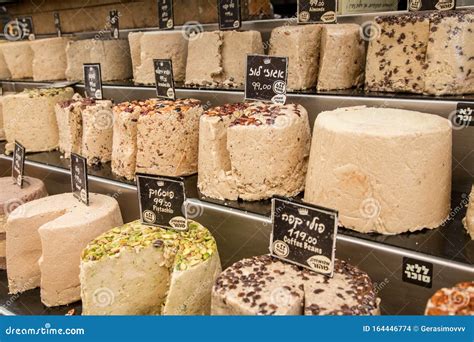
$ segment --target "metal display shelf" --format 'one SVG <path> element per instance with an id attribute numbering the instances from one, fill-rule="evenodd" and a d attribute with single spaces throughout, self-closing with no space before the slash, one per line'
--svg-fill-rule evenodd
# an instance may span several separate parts
<path id="1" fill-rule="evenodd" d="M 347 260 L 368 272 L 376 284 L 377 291 L 382 300 L 382 311 L 386 314 L 422 314 L 427 300 L 439 287 L 451 286 L 457 282 L 474 279 L 474 242 L 469 239 L 462 226 L 461 220 L 465 214 L 465 207 L 459 203 L 470 189 L 474 176 L 474 127 L 453 130 L 453 207 L 454 218 L 438 229 L 390 236 L 374 234 L 361 234 L 341 228 L 337 240 L 337 257 Z M 216 238 L 224 267 L 244 257 L 267 253 L 271 226 L 269 201 L 254 202 L 220 201 L 203 198 L 196 189 L 196 176 L 186 177 L 186 189 L 191 205 L 189 209 L 190 216 L 209 228 Z M 363 93 L 356 90 L 320 94 L 297 93 L 288 95 L 288 102 L 298 102 L 307 108 L 311 123 L 321 111 L 334 109 L 338 107 L 358 105 L 381 106 L 423 111 L 447 117 L 455 110 L 457 101 L 473 101 L 474 97 L 431 97 L 391 94 Z M 130 221 L 139 217 L 136 188 L 133 182 L 127 182 L 112 175 L 108 164 L 89 169 L 90 191 L 111 195 L 118 200 L 125 221 Z M 70 191 L 69 161 L 61 157 L 58 152 L 28 154 L 26 162 L 26 174 L 44 180 L 50 193 L 54 194 Z M 79 312 L 78 304 L 61 308 L 47 309 L 40 304 L 37 291 L 30 291 L 17 297 L 9 296 L 6 289 L 5 274 L 0 272 L 0 301 L 3 305 L 3 312 L 14 314 L 63 314 L 73 307 Z M 402 282 L 402 257 L 410 257 L 433 264 L 432 289 Z M 178 88 L 177 97 L 192 97 L 200 99 L 206 107 L 243 100 L 243 91 L 229 90 L 205 90 Z M 147 98 L 155 96 L 155 88 L 133 86 L 121 83 L 122 85 L 104 85 L 104 96 L 117 102 L 126 100 Z M 3 82 L 4 91 L 17 91 L 50 83 L 18 82 Z M 0 176 L 10 175 L 11 157 L 0 154 Z M 74 86 L 81 93 L 83 85 Z"/>

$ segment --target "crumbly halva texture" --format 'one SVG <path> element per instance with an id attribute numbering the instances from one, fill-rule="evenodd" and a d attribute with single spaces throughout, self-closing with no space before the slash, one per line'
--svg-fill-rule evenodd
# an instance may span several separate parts
<path id="1" fill-rule="evenodd" d="M 473 185 L 469 198 L 469 202 L 465 218 L 463 220 L 464 227 L 466 228 L 467 232 L 474 241 L 474 187 Z"/>
<path id="2" fill-rule="evenodd" d="M 4 177 L 0 178 L 0 259 L 0 269 L 6 269 L 6 227 L 7 219 L 10 213 L 19 206 L 27 202 L 44 197 L 48 195 L 44 184 L 40 179 L 24 176 L 23 181 L 23 187 L 21 188 L 13 181 L 12 177 Z"/>
<path id="3" fill-rule="evenodd" d="M 109 40 L 88 39 L 84 40 L 70 41 L 67 46 L 66 51 L 67 60 L 66 77 L 68 81 L 80 81 L 84 80 L 83 63 L 100 63 L 101 67 L 101 71 L 102 81 L 123 80 L 132 78 L 132 68 L 130 54 L 130 47 L 126 39 L 113 39 Z"/>
<path id="4" fill-rule="evenodd" d="M 461 282 L 450 288 L 442 288 L 439 290 L 428 300 L 425 311 L 425 315 L 443 316 L 460 315 L 474 315 L 474 281 L 468 281 L 464 282 Z"/>
<path id="5" fill-rule="evenodd" d="M 79 94 L 75 94 L 72 100 L 68 100 L 58 103 L 55 107 L 56 117 L 59 130 L 59 150 L 64 153 L 66 158 L 70 157 L 71 152 L 80 154 L 87 159 L 88 164 L 92 165 L 111 161 L 112 153 L 113 125 L 112 100 L 98 100 L 90 98 L 82 98 Z"/>
<path id="6" fill-rule="evenodd" d="M 246 200 L 258 200 L 272 197 L 273 195 L 294 196 L 303 190 L 309 152 L 310 134 L 308 116 L 304 107 L 294 104 L 283 105 L 256 103 L 248 104 L 230 104 L 213 108 L 204 113 L 200 120 L 198 186 L 203 195 L 213 198 L 235 200 L 239 198 Z"/>
<path id="7" fill-rule="evenodd" d="M 159 32 L 138 32 L 130 33 L 128 37 L 132 59 L 134 82 L 140 84 L 155 84 L 155 77 L 153 59 L 171 59 L 173 67 L 173 77 L 176 82 L 184 82 L 185 78 L 187 51 L 188 40 L 183 36 L 182 32 L 163 31 Z"/>
<path id="8" fill-rule="evenodd" d="M 6 139 L 4 128 L 3 113 L 3 96 L 0 96 L 0 141 L 2 141 Z"/>
<path id="9" fill-rule="evenodd" d="M 186 66 L 186 77 L 185 84 L 189 86 L 224 87 L 243 87 L 245 80 L 245 67 L 248 54 L 264 54 L 263 44 L 260 32 L 256 31 L 245 31 L 241 32 L 235 31 L 215 31 L 213 32 L 204 32 L 200 33 L 200 37 L 190 37 L 188 45 L 188 50 Z"/>
<path id="10" fill-rule="evenodd" d="M 169 176 L 184 176 L 196 173 L 198 164 L 198 148 L 199 118 L 203 111 L 200 101 L 195 99 L 177 99 L 176 101 L 166 100 L 157 100 L 152 111 L 143 111 L 139 116 L 137 124 L 137 145 L 136 172 Z"/>
<path id="11" fill-rule="evenodd" d="M 216 243 L 210 232 L 197 222 L 189 221 L 187 231 L 180 232 L 142 224 L 139 220 L 114 228 L 98 237 L 83 250 L 80 269 L 83 315 L 146 315 L 150 314 L 183 315 L 209 314 L 210 310 L 211 289 L 221 269 Z M 103 301 L 102 295 L 107 296 L 108 301 Z"/>
<path id="12" fill-rule="evenodd" d="M 73 88 L 53 88 L 27 89 L 20 93 L 16 94 L 7 95 L 3 97 L 3 114 L 4 128 L 7 142 L 6 147 L 6 153 L 12 153 L 15 141 L 19 142 L 25 147 L 27 152 L 51 151 L 58 147 L 59 139 L 58 128 L 55 115 L 55 107 L 56 103 L 72 98 L 73 94 Z"/>
<path id="13" fill-rule="evenodd" d="M 11 74 L 9 70 L 4 56 L 2 46 L 7 42 L 5 41 L 0 41 L 0 79 L 6 80 L 11 78 Z"/>
<path id="14" fill-rule="evenodd" d="M 472 93 L 474 89 L 474 47 L 468 43 L 474 41 L 474 10 L 461 10 L 459 11 L 437 11 L 421 13 L 413 13 L 391 16 L 385 16 L 376 18 L 378 36 L 370 41 L 367 58 L 366 79 L 365 84 L 367 90 L 376 91 L 424 93 L 436 95 Z"/>
<path id="15" fill-rule="evenodd" d="M 360 30 L 360 26 L 356 24 L 339 24 L 335 25 L 323 25 L 321 32 L 320 54 L 319 67 L 317 79 L 317 90 L 328 90 L 347 89 L 362 86 L 364 79 L 365 64 L 366 54 L 365 43 L 361 36 Z"/>
<path id="16" fill-rule="evenodd" d="M 375 288 L 370 278 L 366 273 L 342 260 L 336 260 L 334 270 L 334 276 L 331 278 L 279 260 L 268 255 L 264 255 L 241 260 L 223 271 L 216 281 L 212 293 L 212 300 L 211 313 L 215 315 L 376 315 L 380 314 L 380 300 L 377 296 Z"/>
<path id="17" fill-rule="evenodd" d="M 277 56 L 288 57 L 288 81 L 287 85 L 289 90 L 301 90 L 314 88 L 316 85 L 319 67 L 321 32 L 322 25 L 310 24 L 312 25 L 290 26 L 283 26 L 273 29 L 270 39 L 270 46 L 269 55 Z"/>
<path id="18" fill-rule="evenodd" d="M 112 154 L 112 171 L 117 175 L 132 180 L 135 176 L 135 172 L 173 176 L 189 175 L 197 172 L 199 118 L 203 110 L 199 100 L 191 99 L 179 99 L 175 101 L 154 99 L 150 99 L 142 101 L 134 101 L 121 103 L 113 107 L 114 119 L 114 130 Z"/>
<path id="19" fill-rule="evenodd" d="M 365 233 L 374 232 L 385 234 L 395 234 L 427 228 L 436 228 L 448 217 L 450 209 L 451 183 L 452 136 L 451 122 L 440 116 L 405 110 L 386 108 L 371 108 L 361 106 L 342 108 L 332 111 L 320 113 L 315 122 L 304 199 L 308 202 L 339 210 L 339 222 L 345 227 Z"/>
<path id="20" fill-rule="evenodd" d="M 18 41 L 14 42 L 9 42 L 1 44 L 0 48 L 12 79 L 18 79 L 33 78 L 33 51 L 30 46 L 31 42 L 29 41 Z"/>
<path id="21" fill-rule="evenodd" d="M 66 78 L 65 72 L 67 66 L 66 49 L 67 43 L 71 40 L 63 37 L 55 37 L 57 38 L 40 39 L 31 41 L 30 46 L 33 52 L 33 65 L 32 63 L 33 77 L 33 81 L 41 81 L 62 80 Z"/>
<path id="22" fill-rule="evenodd" d="M 82 251 L 90 241 L 109 229 L 122 224 L 122 219 L 118 203 L 114 198 L 105 195 L 90 193 L 88 206 L 80 202 L 70 192 L 38 199 L 22 205 L 10 214 L 7 221 L 7 263 L 9 292 L 13 294 L 18 293 L 41 286 L 41 302 L 48 307 L 69 304 L 80 299 L 79 266 Z"/>

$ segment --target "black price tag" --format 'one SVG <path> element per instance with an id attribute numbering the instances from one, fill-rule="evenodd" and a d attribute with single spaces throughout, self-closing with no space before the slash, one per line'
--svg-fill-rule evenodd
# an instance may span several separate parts
<path id="1" fill-rule="evenodd" d="M 431 288 L 432 286 L 433 268 L 433 264 L 431 263 L 407 257 L 403 257 L 402 274 L 402 280 L 405 282 L 417 285 L 423 287 Z"/>
<path id="2" fill-rule="evenodd" d="M 87 173 L 87 160 L 83 157 L 74 153 L 71 153 L 71 182 L 72 192 L 74 196 L 80 201 L 89 206 L 88 176 Z"/>
<path id="3" fill-rule="evenodd" d="M 454 127 L 461 128 L 469 126 L 474 126 L 474 102 L 458 102 L 456 110 L 450 119 Z"/>
<path id="4" fill-rule="evenodd" d="M 23 176 L 24 172 L 25 154 L 26 151 L 24 147 L 19 143 L 15 141 L 14 152 L 13 150 L 12 172 L 12 176 L 14 183 L 18 185 L 21 189 L 23 186 Z"/>
<path id="5" fill-rule="evenodd" d="M 102 85 L 101 74 L 101 68 L 99 62 L 94 64 L 84 64 L 84 75 L 85 93 L 86 97 L 94 98 L 101 100 L 103 99 Z"/>
<path id="6" fill-rule="evenodd" d="M 454 10 L 456 7 L 456 0 L 409 0 L 409 11 L 417 11 L 438 10 L 442 11 L 445 10 Z"/>
<path id="7" fill-rule="evenodd" d="M 309 23 L 335 23 L 337 19 L 336 15 L 337 9 L 337 0 L 297 0 L 297 22 L 302 24 Z"/>
<path id="8" fill-rule="evenodd" d="M 286 199 L 276 198 L 272 198 L 272 219 L 273 229 L 271 238 L 270 253 L 274 256 L 294 264 L 302 266 L 316 272 L 333 277 L 334 265 L 336 241 L 338 218 L 338 212 L 333 210 L 302 203 L 297 203 Z"/>
<path id="9" fill-rule="evenodd" d="M 173 29 L 174 27 L 174 21 L 173 4 L 173 0 L 158 0 L 158 12 L 159 28 L 162 29 Z"/>
<path id="10" fill-rule="evenodd" d="M 218 0 L 218 6 L 219 28 L 221 30 L 233 30 L 241 28 L 241 4 L 240 0 Z"/>
<path id="11" fill-rule="evenodd" d="M 175 88 L 173 75 L 172 62 L 170 59 L 153 59 L 154 66 L 157 97 L 162 98 L 176 100 L 175 92 Z"/>
<path id="12" fill-rule="evenodd" d="M 119 39 L 119 12 L 116 10 L 111 10 L 109 14 L 109 18 L 110 26 L 111 37 L 114 39 Z"/>
<path id="13" fill-rule="evenodd" d="M 270 101 L 274 103 L 284 104 L 286 101 L 287 75 L 288 58 L 262 55 L 248 55 L 247 58 L 246 74 L 245 95 L 245 100 Z"/>
<path id="14" fill-rule="evenodd" d="M 136 174 L 141 220 L 144 224 L 162 227 L 163 228 L 178 230 L 187 230 L 187 216 L 184 204 L 186 200 L 184 181 L 179 178 L 164 177 L 141 174 Z"/>
<path id="15" fill-rule="evenodd" d="M 57 36 L 60 37 L 62 36 L 61 28 L 61 24 L 60 19 L 59 12 L 54 12 L 53 14 L 54 18 L 54 22 L 57 33 Z"/>

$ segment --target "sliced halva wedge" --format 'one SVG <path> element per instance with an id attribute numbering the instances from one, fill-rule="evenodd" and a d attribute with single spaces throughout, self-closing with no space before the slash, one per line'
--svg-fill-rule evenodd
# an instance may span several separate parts
<path id="1" fill-rule="evenodd" d="M 164 100 L 152 101 L 152 110 L 142 112 L 138 118 L 137 129 L 137 145 L 136 172 L 168 176 L 182 176 L 197 173 L 198 155 L 199 118 L 203 111 L 200 101 L 195 99 L 177 99 L 176 101 Z"/>
<path id="2" fill-rule="evenodd" d="M 66 79 L 65 71 L 67 66 L 66 47 L 70 39 L 61 37 L 55 37 L 57 38 L 40 39 L 31 41 L 30 46 L 33 52 L 33 65 L 32 63 L 33 77 L 34 81 L 42 81 L 61 80 Z"/>
<path id="3" fill-rule="evenodd" d="M 375 288 L 369 276 L 364 272 L 342 260 L 336 260 L 334 274 L 332 278 L 283 262 L 268 255 L 263 255 L 242 260 L 234 264 L 222 272 L 215 282 L 212 293 L 212 302 L 211 311 L 212 315 L 375 315 L 380 314 L 380 301 L 377 297 Z"/>
<path id="4" fill-rule="evenodd" d="M 258 200 L 272 197 L 273 195 L 288 196 L 294 196 L 303 190 L 309 153 L 310 135 L 308 116 L 304 107 L 294 104 L 280 105 L 257 103 L 253 103 L 249 105 L 243 104 L 228 105 L 214 108 L 208 111 L 201 117 L 200 134 L 200 148 L 198 180 L 198 187 L 204 195 L 215 198 L 235 200 L 239 198 L 246 200 Z"/>
<path id="5" fill-rule="evenodd" d="M 189 222 L 188 231 L 181 232 L 144 225 L 137 220 L 106 232 L 91 242 L 83 252 L 80 270 L 83 315 L 201 315 L 210 313 L 211 291 L 214 282 L 221 270 L 220 262 L 215 240 L 207 229 L 195 222 Z"/>
<path id="6" fill-rule="evenodd" d="M 82 138 L 82 124 L 81 103 L 82 98 L 79 94 L 75 94 L 72 99 L 58 102 L 55 106 L 56 121 L 57 121 L 59 136 L 59 150 L 63 153 L 66 158 L 70 158 L 71 153 L 81 154 Z"/>
<path id="7" fill-rule="evenodd" d="M 176 82 L 183 82 L 185 78 L 186 63 L 188 43 L 182 32 L 174 31 L 163 32 L 157 32 L 133 33 L 129 38 L 129 42 L 131 51 L 134 74 L 134 82 L 140 84 L 155 84 L 155 77 L 153 59 L 171 59 L 173 68 L 173 77 Z"/>
<path id="8" fill-rule="evenodd" d="M 79 266 L 81 253 L 88 243 L 101 234 L 115 226 L 122 224 L 122 219 L 118 203 L 113 197 L 91 193 L 89 206 L 79 202 L 71 192 L 47 197 L 26 203 L 14 210 L 9 216 L 7 222 L 7 263 L 9 292 L 13 294 L 21 292 L 41 286 L 41 301 L 47 306 L 55 306 L 68 304 L 80 300 Z"/>
<path id="9" fill-rule="evenodd" d="M 58 146 L 59 140 L 58 128 L 55 115 L 55 107 L 56 103 L 72 98 L 73 94 L 73 88 L 43 88 L 39 89 L 27 89 L 20 93 L 16 94 L 7 95 L 3 97 L 3 114 L 4 128 L 7 140 L 6 149 L 6 153 L 12 153 L 15 141 L 19 142 L 25 147 L 27 152 L 35 152 L 55 150 Z"/>
<path id="10" fill-rule="evenodd" d="M 219 86 L 230 87 L 242 87 L 245 80 L 245 67 L 248 54 L 264 54 L 263 44 L 260 32 L 255 31 L 231 32 L 223 32 L 215 31 L 199 33 L 199 36 L 192 36 L 189 38 L 186 68 L 186 85 L 193 86 L 200 86 L 215 87 Z"/>
<path id="11" fill-rule="evenodd" d="M 18 79 L 33 78 L 33 51 L 30 46 L 31 42 L 29 41 L 18 41 L 14 42 L 8 42 L 0 45 L 0 48 L 12 79 Z"/>
<path id="12" fill-rule="evenodd" d="M 317 81 L 317 90 L 328 90 L 347 89 L 363 85 L 366 54 L 365 43 L 360 34 L 360 26 L 355 24 L 338 24 L 336 25 L 323 25 L 321 30 L 320 57 Z"/>
<path id="13" fill-rule="evenodd" d="M 84 79 L 83 68 L 83 63 L 101 63 L 101 71 L 102 81 L 123 80 L 132 78 L 132 68 L 130 54 L 130 48 L 127 40 L 123 39 L 104 40 L 90 39 L 85 40 L 70 41 L 67 46 L 66 51 L 67 58 L 66 79 L 72 81 L 80 81 Z"/>
<path id="14" fill-rule="evenodd" d="M 343 108 L 320 113 L 315 122 L 304 199 L 308 202 L 338 210 L 340 223 L 344 226 L 364 233 L 375 232 L 386 234 L 394 234 L 426 228 L 436 228 L 447 218 L 450 210 L 451 184 L 452 130 L 449 120 L 436 115 L 390 108 L 371 108 L 361 106 Z"/>
<path id="15" fill-rule="evenodd" d="M 47 196 L 47 192 L 44 184 L 40 179 L 24 176 L 23 181 L 23 187 L 21 188 L 13 181 L 12 177 L 4 177 L 0 178 L 0 256 L 0 269 L 6 269 L 6 225 L 9 214 L 19 206 L 27 202 Z"/>
<path id="16" fill-rule="evenodd" d="M 275 28 L 271 33 L 269 55 L 285 57 L 288 57 L 288 81 L 287 85 L 289 90 L 302 90 L 316 87 L 317 77 L 319 67 L 321 32 L 321 25 L 310 24 L 312 25 L 290 26 L 283 26 Z"/>

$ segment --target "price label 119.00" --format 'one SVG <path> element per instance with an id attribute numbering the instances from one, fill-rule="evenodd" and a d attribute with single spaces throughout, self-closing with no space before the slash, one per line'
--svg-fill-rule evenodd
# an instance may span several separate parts
<path id="1" fill-rule="evenodd" d="M 334 268 L 335 252 L 338 218 L 337 211 L 329 209 L 301 203 L 286 199 L 280 198 L 272 198 L 272 221 L 273 227 L 270 246 L 270 252 L 273 256 L 322 274 L 332 276 Z"/>

